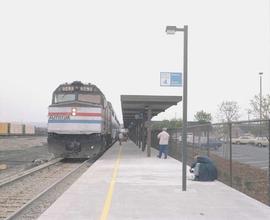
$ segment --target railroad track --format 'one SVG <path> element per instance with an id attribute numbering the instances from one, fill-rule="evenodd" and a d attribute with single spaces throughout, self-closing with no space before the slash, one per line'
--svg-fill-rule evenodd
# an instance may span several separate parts
<path id="1" fill-rule="evenodd" d="M 34 219 L 37 217 L 35 214 L 31 213 L 27 215 L 23 214 L 27 208 L 31 205 L 50 190 L 69 176 L 75 172 L 79 172 L 80 167 L 85 169 L 89 167 L 89 160 L 82 163 L 82 162 L 77 163 L 71 162 L 64 162 L 59 159 L 50 164 L 38 169 L 30 171 L 22 175 L 16 176 L 8 181 L 5 181 L 0 184 L 0 219 Z"/>
<path id="2" fill-rule="evenodd" d="M 13 175 L 9 177 L 4 178 L 0 180 L 0 187 L 5 186 L 3 185 L 9 184 L 20 179 L 20 178 L 27 177 L 25 176 L 30 175 L 37 171 L 41 171 L 40 170 L 52 165 L 64 159 L 62 158 L 57 158 L 48 162 L 33 168 L 17 174 Z"/>
<path id="3" fill-rule="evenodd" d="M 22 219 L 37 219 L 60 195 L 66 191 L 73 182 L 77 179 L 100 157 L 116 142 L 113 142 L 103 153 L 94 158 L 93 158 L 75 163 L 61 158 L 58 158 L 45 164 L 39 166 L 32 169 L 0 181 L 0 220 L 5 219 L 5 220 Z"/>

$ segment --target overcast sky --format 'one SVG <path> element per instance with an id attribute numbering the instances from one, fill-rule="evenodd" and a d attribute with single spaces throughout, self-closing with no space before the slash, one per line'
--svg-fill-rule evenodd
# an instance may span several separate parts
<path id="1" fill-rule="evenodd" d="M 182 95 L 182 88 L 171 88 L 161 87 L 159 82 L 160 72 L 169 71 L 182 71 L 183 39 L 183 34 L 171 35 L 166 35 L 165 30 L 166 25 L 189 26 L 188 95 L 188 120 L 193 120 L 195 112 L 203 110 L 216 116 L 218 105 L 225 100 L 237 101 L 241 107 L 242 113 L 242 119 L 247 119 L 247 110 L 251 98 L 259 92 L 259 72 L 263 72 L 263 94 L 270 94 L 270 9 L 269 0 L 166 0 L 162 1 L 138 0 L 130 1 L 126 0 L 70 1 L 66 0 L 38 1 L 0 1 L 0 74 L 1 78 L 0 91 L 0 121 L 39 122 L 46 122 L 48 105 L 50 105 L 52 92 L 59 84 L 76 80 L 97 85 L 112 104 L 121 122 L 122 116 L 120 98 L 120 94 L 135 95 Z M 156 120 L 182 117 L 182 103 L 159 116 Z"/>

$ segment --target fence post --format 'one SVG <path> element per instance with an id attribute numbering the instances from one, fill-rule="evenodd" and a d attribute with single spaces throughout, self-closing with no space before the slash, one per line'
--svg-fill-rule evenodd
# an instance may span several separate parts
<path id="1" fill-rule="evenodd" d="M 230 185 L 232 188 L 232 124 L 230 121 L 228 125 L 229 125 L 229 150 L 230 152 L 229 157 L 230 169 L 229 174 L 230 172 Z"/>
<path id="2" fill-rule="evenodd" d="M 209 133 L 210 129 L 208 125 L 207 127 L 207 156 L 210 157 L 210 150 L 209 147 L 210 149 L 209 142 Z"/>
<path id="3" fill-rule="evenodd" d="M 270 207 L 270 120 L 268 120 L 268 204 Z"/>
<path id="4" fill-rule="evenodd" d="M 195 129 L 193 129 L 192 138 L 192 142 L 193 156 L 192 154 L 193 157 L 191 158 L 194 158 L 196 154 L 195 151 Z"/>

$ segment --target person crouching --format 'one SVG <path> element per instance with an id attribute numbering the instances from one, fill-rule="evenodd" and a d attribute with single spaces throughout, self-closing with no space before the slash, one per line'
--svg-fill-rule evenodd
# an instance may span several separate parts
<path id="1" fill-rule="evenodd" d="M 197 155 L 194 159 L 196 160 L 192 163 L 190 170 L 191 173 L 194 173 L 195 178 L 193 179 L 196 181 L 212 181 L 216 180 L 218 176 L 217 169 L 215 165 L 211 159 L 206 156 L 201 156 Z"/>

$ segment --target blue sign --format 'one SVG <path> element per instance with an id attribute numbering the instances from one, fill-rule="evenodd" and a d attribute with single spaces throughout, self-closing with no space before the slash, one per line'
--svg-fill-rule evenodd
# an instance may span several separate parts
<path id="1" fill-rule="evenodd" d="M 177 87 L 181 87 L 183 85 L 182 78 L 182 73 L 178 72 L 161 72 L 160 75 L 160 86 L 164 86 Z"/>
<path id="2" fill-rule="evenodd" d="M 182 86 L 182 73 L 171 73 L 171 86 Z"/>

